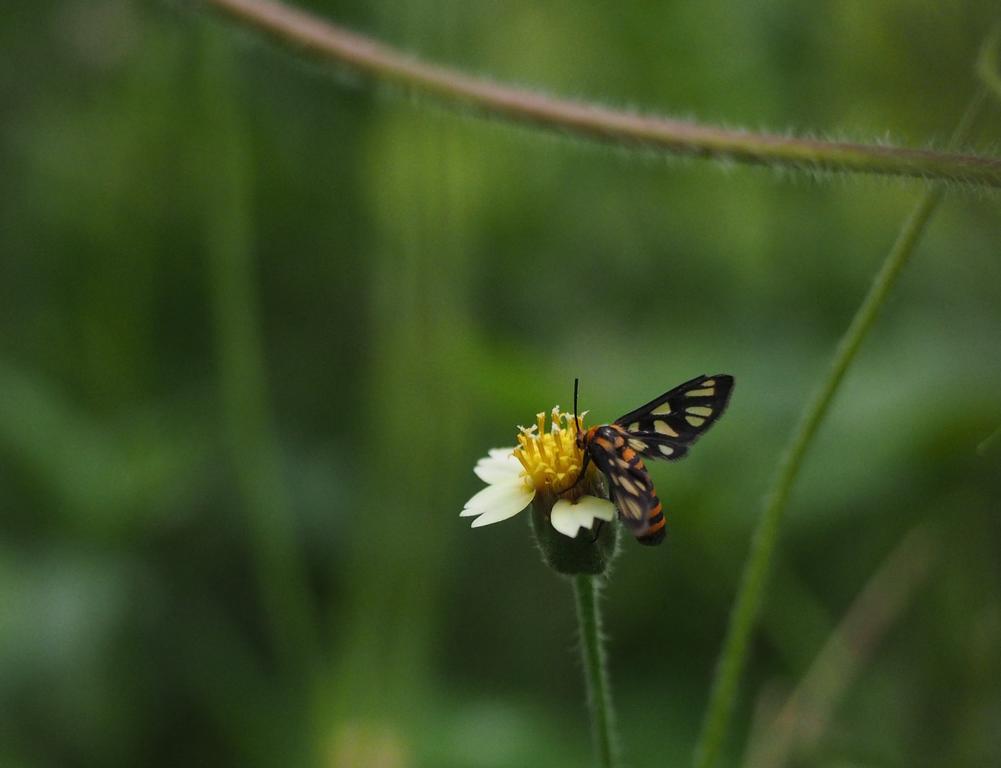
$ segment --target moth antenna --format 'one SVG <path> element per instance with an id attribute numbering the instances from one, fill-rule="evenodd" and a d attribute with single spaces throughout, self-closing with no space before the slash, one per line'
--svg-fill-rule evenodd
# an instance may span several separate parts
<path id="1" fill-rule="evenodd" d="M 578 399 L 579 379 L 575 377 L 574 390 L 574 414 L 575 424 L 577 428 L 579 434 L 581 430 L 581 426 L 578 414 Z"/>

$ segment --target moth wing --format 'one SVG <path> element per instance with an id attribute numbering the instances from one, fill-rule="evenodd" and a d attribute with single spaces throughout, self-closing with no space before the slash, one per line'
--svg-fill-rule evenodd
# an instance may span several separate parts
<path id="1" fill-rule="evenodd" d="M 597 445 L 592 445 L 590 451 L 592 459 L 598 467 L 608 478 L 612 499 L 619 513 L 620 518 L 636 538 L 642 537 L 650 527 L 650 512 L 658 502 L 652 479 L 644 467 L 636 465 L 636 460 L 629 462 L 613 450 L 604 449 Z"/>
<path id="2" fill-rule="evenodd" d="M 727 407 L 734 383 L 733 376 L 718 374 L 710 376 L 702 375 L 680 385 L 616 420 L 616 424 L 629 434 L 629 446 L 650 459 L 676 460 L 683 457 L 691 445 L 714 424 Z"/>
<path id="3" fill-rule="evenodd" d="M 687 454 L 689 446 L 693 441 L 686 442 L 655 432 L 638 431 L 629 433 L 628 445 L 646 458 L 673 461 L 683 458 Z"/>
<path id="4" fill-rule="evenodd" d="M 613 501 L 619 512 L 619 516 L 634 537 L 641 538 L 647 533 L 651 526 L 650 520 L 653 507 L 658 503 L 652 487 L 635 494 L 614 486 L 612 493 Z"/>

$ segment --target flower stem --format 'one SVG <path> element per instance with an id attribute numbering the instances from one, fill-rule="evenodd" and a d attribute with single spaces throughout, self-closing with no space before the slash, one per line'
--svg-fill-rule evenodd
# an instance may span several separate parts
<path id="1" fill-rule="evenodd" d="M 348 30 L 316 16 L 272 0 L 202 0 L 206 5 L 248 26 L 254 27 L 312 56 L 329 60 L 360 74 L 436 98 L 443 102 L 515 121 L 623 147 L 636 147 L 668 153 L 722 159 L 806 171 L 842 171 L 954 181 L 982 187 L 1001 187 L 1001 158 L 976 156 L 888 146 L 826 141 L 729 129 L 664 117 L 639 115 L 584 102 L 557 98 L 471 76 L 461 71 L 427 63 L 373 39 Z"/>
<path id="2" fill-rule="evenodd" d="M 785 508 L 809 447 L 828 411 L 839 386 L 893 286 L 916 247 L 932 214 L 942 197 L 945 188 L 938 184 L 928 189 L 905 222 L 871 287 L 838 345 L 827 375 L 813 398 L 805 408 L 780 463 L 776 480 L 766 499 L 764 511 L 755 531 L 730 620 L 694 759 L 695 768 L 709 768 L 714 765 L 725 739 L 741 675 L 746 662 L 749 640 L 759 613 Z M 966 138 L 985 101 L 986 93 L 982 87 L 973 98 L 951 140 L 952 146 Z"/>
<path id="3" fill-rule="evenodd" d="M 588 696 L 593 742 L 599 765 L 603 768 L 612 768 L 616 763 L 615 756 L 614 713 L 607 673 L 607 663 L 603 644 L 602 625 L 596 577 L 584 574 L 573 577 L 573 581 L 580 637 L 581 653 Z"/>
<path id="4" fill-rule="evenodd" d="M 827 375 L 817 393 L 805 409 L 780 465 L 777 479 L 766 500 L 765 511 L 758 523 L 730 621 L 700 738 L 696 747 L 695 764 L 697 768 L 709 768 L 715 764 L 726 737 L 742 672 L 747 661 L 748 644 L 760 610 L 784 513 L 807 452 L 828 412 L 844 377 L 898 277 L 917 245 L 945 190 L 940 183 L 926 191 L 907 219 L 871 286 L 837 347 Z M 953 146 L 967 137 L 987 95 L 981 87 L 970 103 L 951 140 Z"/>

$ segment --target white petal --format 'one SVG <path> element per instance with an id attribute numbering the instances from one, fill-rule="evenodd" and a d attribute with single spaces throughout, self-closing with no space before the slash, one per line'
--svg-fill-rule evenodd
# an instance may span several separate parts
<path id="1" fill-rule="evenodd" d="M 586 495 L 580 498 L 575 506 L 580 520 L 584 526 L 591 527 L 595 519 L 599 519 L 609 522 L 613 521 L 616 516 L 616 510 L 615 506 L 611 501 L 592 496 Z"/>
<path id="2" fill-rule="evenodd" d="M 490 449 L 488 452 L 490 458 L 499 459 L 505 459 L 512 455 L 515 447 L 509 448 L 498 448 Z"/>
<path id="3" fill-rule="evenodd" d="M 513 489 L 525 489 L 525 484 L 517 477 L 513 477 L 507 481 L 486 486 L 478 492 L 466 502 L 460 516 L 470 516 L 480 514 L 493 506 L 498 499 L 503 499 L 510 495 Z"/>
<path id="4" fill-rule="evenodd" d="M 553 528 L 559 532 L 571 538 L 575 537 L 580 527 L 577 517 L 574 511 L 574 506 L 569 501 L 560 499 L 556 502 L 551 511 L 550 517 Z"/>
<path id="5" fill-rule="evenodd" d="M 596 519 L 611 521 L 615 519 L 615 507 L 610 501 L 591 496 L 582 496 L 575 505 L 565 500 L 559 500 L 555 503 L 551 512 L 551 523 L 557 531 L 571 538 L 575 537 L 581 528 L 591 529 Z"/>
<path id="6" fill-rule="evenodd" d="M 479 460 L 474 468 L 474 472 L 480 479 L 489 484 L 508 481 L 513 477 L 521 476 L 522 464 L 510 454 L 506 457 L 502 459 L 491 457 L 486 457 Z"/>
<path id="7" fill-rule="evenodd" d="M 493 488 L 500 488 L 506 491 L 506 495 L 495 500 L 493 504 L 478 517 L 472 522 L 471 527 L 475 528 L 499 522 L 514 516 L 526 508 L 531 502 L 535 494 L 535 490 L 520 482 L 516 485 L 506 486 L 489 486 Z"/>

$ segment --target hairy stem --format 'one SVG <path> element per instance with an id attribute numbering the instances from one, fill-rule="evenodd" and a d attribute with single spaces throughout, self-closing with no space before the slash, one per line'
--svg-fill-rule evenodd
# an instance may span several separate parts
<path id="1" fill-rule="evenodd" d="M 868 292 L 839 343 L 827 374 L 813 398 L 806 406 L 783 455 L 774 484 L 766 499 L 764 511 L 757 525 L 732 612 L 694 760 L 696 768 L 710 768 L 715 762 L 724 743 L 742 672 L 746 662 L 749 641 L 759 613 L 785 508 L 809 447 L 828 411 L 839 386 L 893 286 L 916 247 L 944 191 L 942 185 L 935 185 L 926 192 L 907 219 Z M 982 88 L 973 99 L 952 138 L 953 146 L 966 137 L 983 105 L 986 95 Z"/>
<path id="2" fill-rule="evenodd" d="M 592 104 L 558 98 L 470 76 L 462 71 L 426 63 L 401 51 L 300 10 L 269 0 L 202 0 L 207 6 L 315 57 L 333 61 L 360 74 L 436 98 L 444 103 L 461 106 L 508 119 L 619 146 L 636 146 L 667 153 L 729 159 L 747 163 L 812 171 L 843 171 L 955 181 L 983 187 L 1001 187 L 1001 158 L 842 142 L 833 142 L 735 130 L 664 117 L 638 115 Z"/>
<path id="3" fill-rule="evenodd" d="M 602 635 L 602 624 L 595 576 L 582 574 L 573 577 L 573 581 L 579 629 L 582 661 L 587 689 L 593 741 L 598 763 L 603 768 L 612 768 L 615 764 L 614 714 L 607 674 L 607 666 Z"/>

